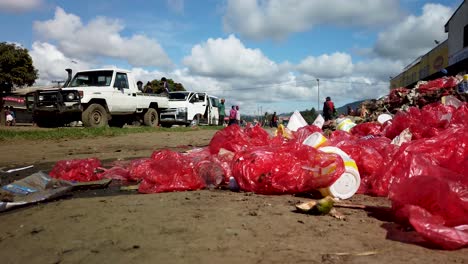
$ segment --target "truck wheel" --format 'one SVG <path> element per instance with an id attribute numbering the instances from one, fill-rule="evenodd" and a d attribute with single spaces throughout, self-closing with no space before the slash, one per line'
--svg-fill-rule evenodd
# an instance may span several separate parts
<path id="1" fill-rule="evenodd" d="M 102 127 L 107 126 L 108 122 L 107 113 L 106 109 L 101 105 L 99 104 L 91 104 L 82 114 L 82 121 L 84 126 L 87 127 Z"/>
<path id="2" fill-rule="evenodd" d="M 145 114 L 144 115 L 144 124 L 147 126 L 153 127 L 157 127 L 159 124 L 159 119 L 158 112 L 153 108 L 149 108 Z"/>

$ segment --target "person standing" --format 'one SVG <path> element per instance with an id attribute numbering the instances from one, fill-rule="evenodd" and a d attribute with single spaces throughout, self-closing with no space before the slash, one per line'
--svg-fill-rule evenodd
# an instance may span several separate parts
<path id="1" fill-rule="evenodd" d="M 239 125 L 241 125 L 240 113 L 239 106 L 236 106 L 236 123 Z"/>
<path id="2" fill-rule="evenodd" d="M 236 118 L 237 114 L 236 107 L 233 105 L 230 111 L 229 120 L 229 124 L 227 125 L 231 125 L 236 124 Z"/>
<path id="3" fill-rule="evenodd" d="M 223 97 L 220 102 L 220 104 L 218 108 L 219 114 L 219 125 L 224 125 L 225 109 L 225 100 Z"/>
<path id="4" fill-rule="evenodd" d="M 164 77 L 162 77 L 161 82 L 162 80 L 164 92 L 168 94 L 169 94 L 170 90 L 169 91 L 169 86 L 166 78 Z"/>
<path id="5" fill-rule="evenodd" d="M 327 121 L 333 119 L 333 116 L 335 112 L 335 107 L 333 102 L 332 102 L 330 97 L 326 97 L 326 101 L 324 103 L 323 108 L 323 112 L 324 120 Z"/>
<path id="6" fill-rule="evenodd" d="M 274 112 L 271 118 L 271 127 L 276 127 L 277 129 L 278 125 L 278 121 L 277 117 L 276 112 Z"/>
<path id="7" fill-rule="evenodd" d="M 10 115 L 12 116 L 12 120 L 11 125 L 14 126 L 16 125 L 16 114 L 15 110 L 13 106 L 10 106 L 9 109 Z"/>

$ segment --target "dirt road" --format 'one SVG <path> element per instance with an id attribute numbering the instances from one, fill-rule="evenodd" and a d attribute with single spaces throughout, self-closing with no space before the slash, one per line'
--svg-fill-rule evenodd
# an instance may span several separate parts
<path id="1" fill-rule="evenodd" d="M 379 206 L 372 212 L 348 209 L 339 209 L 347 218 L 345 222 L 326 216 L 311 216 L 293 212 L 294 204 L 309 199 L 295 196 L 265 196 L 219 190 L 205 191 L 145 195 L 129 193 L 95 191 L 92 195 L 73 194 L 65 199 L 23 208 L 0 214 L 0 263 L 232 263 L 468 263 L 468 249 L 453 251 L 442 251 L 428 248 L 414 232 L 399 229 L 391 220 L 391 216 L 386 209 L 390 205 L 386 199 L 358 195 L 352 198 L 353 202 Z M 107 160 L 149 156 L 153 150 L 163 148 L 183 149 L 187 144 L 194 147 L 207 145 L 215 131 L 201 130 L 188 132 L 135 134 L 110 138 L 51 141 L 22 141 L 2 142 L 0 149 L 0 167 L 35 164 L 37 169 L 50 169 L 53 163 L 60 159 L 95 157 Z M 19 173 L 17 177 L 23 177 L 27 172 Z"/>

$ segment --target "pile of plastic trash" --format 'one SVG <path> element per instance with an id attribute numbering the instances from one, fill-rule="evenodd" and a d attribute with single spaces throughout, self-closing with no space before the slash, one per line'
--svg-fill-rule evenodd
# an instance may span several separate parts
<path id="1" fill-rule="evenodd" d="M 226 127 L 215 134 L 208 147 L 193 150 L 183 153 L 166 150 L 155 151 L 150 158 L 121 162 L 110 168 L 104 168 L 98 159 L 59 161 L 49 174 L 56 178 L 79 181 L 89 181 L 106 178 L 140 182 L 139 193 L 150 193 L 197 190 L 228 185 L 233 189 L 262 194 L 288 194 L 305 193 L 319 190 L 322 194 L 344 199 L 349 198 L 357 192 L 364 194 L 388 197 L 392 202 L 392 208 L 399 222 L 409 224 L 426 239 L 445 249 L 453 249 L 468 246 L 468 103 L 448 100 L 447 104 L 433 103 L 420 108 L 413 107 L 376 122 L 342 126 L 343 130 L 336 130 L 327 138 L 318 125 L 307 125 L 298 112 L 292 116 L 287 128 L 281 127 L 273 137 L 261 127 L 248 125 L 243 129 L 236 125 Z M 430 91 L 432 87 L 423 88 Z"/>

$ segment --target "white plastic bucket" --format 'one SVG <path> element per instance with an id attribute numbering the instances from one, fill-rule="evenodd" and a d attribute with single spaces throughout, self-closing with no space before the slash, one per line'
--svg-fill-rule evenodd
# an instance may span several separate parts
<path id="1" fill-rule="evenodd" d="M 340 122 L 339 123 L 337 119 L 337 129 L 340 130 L 348 132 L 350 131 L 352 127 L 356 126 L 356 124 L 348 118 L 347 118 L 340 120 Z"/>
<path id="2" fill-rule="evenodd" d="M 377 120 L 380 124 L 384 124 L 387 121 L 392 119 L 392 116 L 388 114 L 382 114 L 378 116 Z"/>
<path id="3" fill-rule="evenodd" d="M 307 145 L 312 147 L 317 148 L 324 144 L 327 140 L 328 139 L 319 132 L 314 132 L 314 133 L 307 137 L 303 142 L 304 145 Z"/>
<path id="4" fill-rule="evenodd" d="M 336 147 L 322 147 L 317 150 L 319 150 L 328 153 L 332 153 L 337 154 L 343 159 L 345 167 L 345 171 L 330 187 L 320 189 L 321 194 L 325 196 L 330 196 L 341 199 L 348 199 L 352 197 L 358 190 L 361 182 L 360 175 L 356 164 L 354 160 L 349 157 L 345 152 L 340 149 Z"/>

